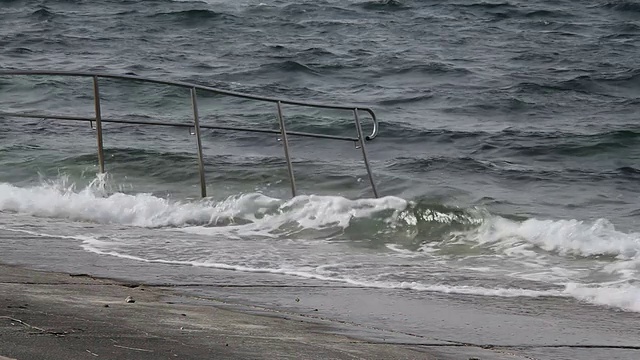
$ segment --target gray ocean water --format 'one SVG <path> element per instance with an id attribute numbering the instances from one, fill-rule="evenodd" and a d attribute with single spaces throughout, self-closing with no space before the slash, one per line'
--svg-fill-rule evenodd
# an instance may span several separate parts
<path id="1" fill-rule="evenodd" d="M 359 150 L 352 143 L 303 138 L 290 139 L 299 195 L 291 200 L 282 146 L 275 135 L 206 130 L 203 135 L 209 198 L 200 200 L 194 138 L 186 129 L 104 124 L 107 178 L 96 181 L 95 133 L 86 123 L 0 117 L 0 229 L 5 237 L 49 236 L 94 254 L 137 261 L 287 275 L 383 289 L 399 289 L 490 297 L 557 297 L 577 300 L 577 306 L 599 306 L 640 313 L 640 63 L 640 3 L 633 1 L 479 1 L 357 0 L 57 1 L 0 1 L 0 68 L 107 72 L 198 83 L 235 91 L 287 99 L 373 107 L 381 121 L 380 136 L 366 145 L 382 199 L 373 199 Z M 92 116 L 92 85 L 88 79 L 0 76 L 0 110 Z M 192 121 L 188 91 L 159 86 L 106 80 L 101 83 L 103 114 L 107 118 L 184 122 Z M 278 128 L 274 105 L 202 95 L 200 101 L 203 124 Z M 288 129 L 355 137 L 351 113 L 284 107 Z M 372 131 L 365 117 L 365 131 Z"/>

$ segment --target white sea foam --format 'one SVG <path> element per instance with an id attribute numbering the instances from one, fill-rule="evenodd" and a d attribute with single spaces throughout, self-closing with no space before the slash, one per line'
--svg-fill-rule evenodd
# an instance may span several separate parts
<path id="1" fill-rule="evenodd" d="M 22 229 L 18 229 L 12 228 L 5 226 L 0 225 L 0 229 L 7 231 L 20 233 L 27 234 L 40 237 L 46 237 L 66 239 L 77 240 L 81 241 L 84 243 L 103 244 L 107 244 L 111 242 L 106 242 L 102 241 L 90 236 L 80 235 L 69 235 L 51 234 L 34 231 Z"/>
<path id="2" fill-rule="evenodd" d="M 586 285 L 574 283 L 568 283 L 564 292 L 578 299 L 592 304 L 601 305 L 617 308 L 629 311 L 640 312 L 640 287 L 635 286 L 628 284 L 624 284 L 604 287 L 595 285 Z"/>
<path id="3" fill-rule="evenodd" d="M 400 289 L 470 295 L 508 297 L 533 297 L 556 296 L 567 296 L 560 290 L 534 290 L 515 288 L 488 288 L 472 286 L 462 286 L 431 284 L 425 284 L 418 282 L 391 282 L 359 279 L 355 279 L 347 276 L 343 277 L 322 275 L 314 271 L 315 269 L 307 266 L 299 269 L 288 267 L 258 268 L 246 266 L 204 261 L 183 261 L 156 259 L 152 260 L 107 250 L 101 250 L 99 244 L 90 239 L 85 239 L 83 243 L 83 249 L 102 255 L 107 255 L 145 262 L 215 268 L 225 270 L 259 273 L 267 273 L 293 276 L 308 279 L 336 282 L 354 286 L 387 289 Z"/>
<path id="4" fill-rule="evenodd" d="M 570 296 L 593 304 L 604 305 L 631 311 L 640 311 L 640 289 L 636 284 L 640 267 L 640 234 L 618 232 L 608 220 L 600 220 L 590 223 L 574 220 L 542 220 L 532 219 L 519 222 L 493 216 L 487 218 L 477 229 L 457 234 L 457 242 L 463 234 L 466 241 L 493 248 L 509 258 L 522 258 L 524 272 L 520 279 L 532 278 L 537 275 L 527 270 L 527 265 L 535 262 L 536 248 L 563 256 L 609 256 L 609 263 L 603 262 L 601 271 L 615 274 L 616 283 L 584 285 L 574 279 L 579 277 L 575 269 L 558 268 L 549 279 L 557 286 L 566 285 L 566 289 L 548 290 L 431 284 L 424 282 L 378 282 L 374 276 L 363 276 L 356 273 L 323 274 L 313 267 L 296 263 L 286 264 L 273 264 L 273 268 L 244 264 L 233 257 L 211 261 L 174 261 L 169 254 L 157 254 L 152 261 L 120 247 L 120 242 L 83 236 L 67 236 L 83 243 L 85 250 L 100 254 L 142 261 L 209 267 L 237 271 L 274 273 L 342 283 L 357 286 L 488 296 Z M 256 234 L 274 236 L 306 229 L 319 230 L 349 227 L 354 219 L 376 217 L 379 212 L 385 211 L 384 224 L 391 226 L 402 219 L 409 207 L 409 202 L 395 197 L 355 200 L 334 196 L 299 196 L 286 202 L 259 194 L 248 194 L 233 196 L 223 201 L 206 200 L 189 202 L 172 201 L 147 194 L 132 195 L 117 193 L 107 196 L 91 187 L 78 191 L 62 182 L 24 188 L 8 184 L 0 184 L 0 210 L 45 217 L 150 228 L 161 227 L 177 227 L 184 231 L 206 235 L 227 231 L 236 231 L 238 235 Z M 395 256 L 411 258 L 411 251 L 389 243 L 387 247 Z M 405 222 L 408 226 L 418 226 L 413 223 Z M 63 236 L 40 234 L 44 236 Z"/>
<path id="5" fill-rule="evenodd" d="M 118 224 L 142 227 L 183 227 L 185 231 L 200 234 L 213 234 L 220 233 L 219 225 L 230 225 L 245 235 L 265 235 L 293 233 L 302 229 L 347 228 L 354 218 L 369 218 L 382 211 L 389 210 L 388 219 L 379 219 L 391 228 L 403 221 L 409 201 L 394 197 L 352 200 L 337 196 L 323 196 L 307 195 L 284 201 L 259 194 L 243 194 L 218 202 L 207 200 L 191 202 L 172 201 L 147 194 L 132 195 L 120 193 L 105 196 L 91 187 L 78 191 L 62 182 L 24 188 L 4 183 L 0 184 L 0 210 L 29 214 L 37 216 L 110 224 Z M 531 219 L 519 222 L 493 216 L 486 219 L 477 229 L 464 233 L 462 237 L 480 244 L 493 247 L 511 256 L 520 255 L 525 258 L 535 257 L 534 247 L 565 256 L 570 255 L 588 256 L 601 255 L 613 256 L 627 261 L 630 265 L 611 265 L 611 271 L 629 271 L 633 274 L 637 269 L 632 261 L 640 259 L 640 234 L 618 232 L 609 221 L 601 219 L 591 223 L 574 220 L 543 220 Z M 246 226 L 236 226 L 239 221 Z"/>
<path id="6" fill-rule="evenodd" d="M 550 252 L 554 252 L 563 255 L 595 256 L 596 255 L 612 255 L 622 259 L 629 259 L 640 258 L 640 233 L 627 234 L 616 230 L 608 220 L 600 219 L 592 223 L 575 220 L 543 220 L 531 219 L 521 222 L 517 222 L 494 216 L 490 221 L 486 221 L 474 234 L 473 239 L 481 244 L 492 245 L 508 252 L 513 252 L 519 249 L 523 252 L 527 252 L 534 246 Z"/>
<path id="7" fill-rule="evenodd" d="M 58 187 L 47 185 L 22 188 L 7 184 L 0 184 L 0 210 L 29 214 L 37 216 L 103 223 L 113 223 L 146 227 L 152 227 L 178 225 L 191 221 L 205 222 L 210 220 L 212 216 L 219 215 L 222 211 L 214 207 L 200 204 L 178 203 L 172 203 L 167 200 L 158 198 L 148 194 L 129 195 L 117 193 L 107 197 L 101 197 L 94 191 L 88 188 L 79 192 L 74 192 L 72 188 L 62 189 Z"/>
<path id="8" fill-rule="evenodd" d="M 375 199 L 350 200 L 339 196 L 299 196 L 286 202 L 259 194 L 248 194 L 233 196 L 219 202 L 208 200 L 193 202 L 172 201 L 147 194 L 132 195 L 120 193 L 105 196 L 91 187 L 78 191 L 62 182 L 24 188 L 4 183 L 0 184 L 0 210 L 31 214 L 36 216 L 144 227 L 181 227 L 197 225 L 234 225 L 236 219 L 242 219 L 244 223 L 252 223 L 244 230 L 263 234 L 278 230 L 287 224 L 299 229 L 347 228 L 354 218 L 368 218 L 383 210 L 391 210 L 392 214 L 385 221 L 390 226 L 403 219 L 402 215 L 409 203 L 405 200 L 394 197 Z M 563 255 L 578 255 L 583 256 L 606 255 L 617 257 L 621 260 L 640 259 L 640 233 L 627 234 L 616 230 L 609 221 L 601 219 L 591 223 L 574 220 L 541 220 L 533 219 L 517 222 L 498 217 L 489 217 L 476 230 L 464 235 L 477 243 L 495 247 L 510 255 L 517 253 L 529 257 L 533 256 L 532 248 L 536 247 Z M 215 229 L 199 228 L 190 230 L 202 234 L 219 232 Z"/>
<path id="9" fill-rule="evenodd" d="M 367 217 L 376 212 L 387 209 L 402 210 L 408 205 L 405 200 L 393 197 L 374 199 L 351 200 L 337 196 L 299 196 L 286 202 L 259 194 L 248 194 L 233 196 L 221 202 L 206 200 L 195 202 L 187 202 L 173 201 L 156 197 L 150 194 L 139 194 L 133 195 L 117 193 L 104 197 L 97 191 L 90 187 L 76 192 L 73 186 L 65 186 L 58 183 L 23 188 L 4 183 L 0 185 L 0 210 L 29 214 L 37 216 L 103 223 L 129 225 L 143 227 L 162 227 L 169 226 L 180 227 L 190 225 L 214 225 L 223 220 L 233 225 L 233 218 L 240 218 L 255 224 L 253 228 L 264 232 L 276 229 L 285 224 L 294 222 L 302 229 L 320 229 L 329 226 L 347 227 L 352 218 Z M 200 229 L 199 233 L 206 233 L 207 229 Z"/>
<path id="10" fill-rule="evenodd" d="M 570 297 L 596 305 L 602 305 L 629 311 L 640 312 L 640 288 L 627 284 L 611 284 L 607 286 L 589 285 L 574 283 L 567 283 L 564 289 L 536 290 L 517 288 L 491 288 L 476 286 L 463 286 L 436 284 L 427 284 L 419 282 L 389 282 L 322 275 L 315 272 L 312 267 L 294 268 L 275 267 L 271 268 L 262 268 L 205 261 L 186 261 L 159 259 L 148 259 L 138 256 L 120 253 L 109 249 L 113 242 L 100 240 L 93 237 L 80 235 L 70 236 L 54 235 L 19 229 L 13 229 L 2 226 L 1 229 L 11 231 L 26 233 L 37 236 L 55 237 L 69 239 L 74 239 L 82 242 L 82 246 L 85 250 L 96 254 L 112 256 L 130 260 L 146 262 L 188 266 L 206 267 L 219 269 L 245 272 L 279 274 L 311 279 L 341 283 L 352 286 L 389 289 L 400 289 L 455 294 L 482 296 L 511 297 Z"/>
<path id="11" fill-rule="evenodd" d="M 602 305 L 627 311 L 640 312 L 640 288 L 628 284 L 608 285 L 601 286 L 572 283 L 566 284 L 565 289 L 536 290 L 519 288 L 492 288 L 477 286 L 469 286 L 434 284 L 427 284 L 420 282 L 393 282 L 359 279 L 350 277 L 328 276 L 317 273 L 308 266 L 300 269 L 275 267 L 271 268 L 262 268 L 204 261 L 180 261 L 156 259 L 152 260 L 107 250 L 100 250 L 101 243 L 89 238 L 83 238 L 83 247 L 88 251 L 103 255 L 107 255 L 145 262 L 204 267 L 245 272 L 278 274 L 318 280 L 342 283 L 346 285 L 375 288 L 390 289 L 400 289 L 464 295 L 506 297 L 570 297 L 596 305 Z"/>

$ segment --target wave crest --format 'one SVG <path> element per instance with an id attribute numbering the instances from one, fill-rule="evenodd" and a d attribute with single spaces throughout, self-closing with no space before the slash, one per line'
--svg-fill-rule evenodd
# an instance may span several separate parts
<path id="1" fill-rule="evenodd" d="M 599 219 L 591 223 L 575 220 L 546 220 L 530 219 L 520 222 L 513 221 L 498 217 L 494 217 L 479 228 L 472 238 L 480 244 L 493 246 L 508 250 L 518 247 L 538 248 L 548 252 L 553 252 L 563 256 L 576 256 L 587 257 L 612 256 L 622 259 L 634 259 L 640 257 L 640 234 L 636 233 L 627 234 L 616 230 L 613 224 L 605 219 Z"/>
<path id="2" fill-rule="evenodd" d="M 152 228 L 162 227 L 197 228 L 198 233 L 217 233 L 220 227 L 232 228 L 240 236 L 252 236 L 257 234 L 280 237 L 317 236 L 342 239 L 360 239 L 379 243 L 383 248 L 387 244 L 397 244 L 411 251 L 418 251 L 426 244 L 435 242 L 444 247 L 462 242 L 489 249 L 499 253 L 508 252 L 515 248 L 537 249 L 567 257 L 614 257 L 620 260 L 640 259 L 640 234 L 619 232 L 609 220 L 600 219 L 591 223 L 577 220 L 542 220 L 534 219 L 512 220 L 491 214 L 483 208 L 459 208 L 422 200 L 411 201 L 391 196 L 375 199 L 352 200 L 338 196 L 302 195 L 289 200 L 282 200 L 255 193 L 233 195 L 223 200 L 209 198 L 195 201 L 178 201 L 157 197 L 147 193 L 133 194 L 115 193 L 106 195 L 97 182 L 80 191 L 63 179 L 37 186 L 23 188 L 0 182 L 0 211 L 23 213 L 44 217 Z"/>

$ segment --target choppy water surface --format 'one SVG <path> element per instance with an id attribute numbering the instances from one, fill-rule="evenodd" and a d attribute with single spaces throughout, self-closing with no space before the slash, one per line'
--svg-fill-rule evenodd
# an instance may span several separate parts
<path id="1" fill-rule="evenodd" d="M 358 149 L 351 143 L 293 138 L 291 144 L 300 196 L 290 200 L 281 145 L 275 136 L 205 130 L 204 135 L 209 199 L 197 200 L 198 189 L 194 139 L 186 130 L 105 124 L 107 179 L 96 180 L 95 133 L 85 124 L 0 117 L 0 229 L 56 236 L 97 254 L 149 261 L 301 276 L 365 286 L 508 297 L 569 296 L 589 303 L 640 312 L 640 184 L 640 69 L 637 58 L 640 33 L 640 5 L 632 1 L 353 1 L 166 1 L 3 1 L 0 13 L 0 68 L 5 69 L 88 70 L 196 82 L 236 91 L 310 101 L 362 104 L 375 109 L 381 121 L 381 135 L 367 146 L 382 199 L 372 199 Z M 93 109 L 90 82 L 80 79 L 3 76 L 0 80 L 0 110 L 90 115 Z M 187 91 L 113 81 L 101 83 L 104 117 L 187 122 L 192 115 Z M 202 94 L 200 101 L 203 123 L 277 128 L 274 106 Z M 289 129 L 355 136 L 350 113 L 284 107 Z"/>

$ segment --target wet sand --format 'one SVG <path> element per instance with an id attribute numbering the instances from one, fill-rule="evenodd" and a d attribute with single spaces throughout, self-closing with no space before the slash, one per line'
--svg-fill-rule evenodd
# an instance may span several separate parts
<path id="1" fill-rule="evenodd" d="M 72 242 L 41 236 L 5 234 L 0 230 L 0 262 L 11 265 L 0 265 L 0 356 L 21 360 L 38 359 L 157 359 L 169 358 L 204 359 L 467 359 L 604 360 L 636 360 L 640 358 L 640 315 L 576 302 L 567 298 L 504 298 L 367 288 L 287 276 L 143 262 L 88 253 Z M 134 303 L 124 302 L 129 295 L 135 299 Z"/>
<path id="2" fill-rule="evenodd" d="M 35 271 L 16 266 L 0 265 L 0 355 L 12 359 L 214 359 L 457 359 L 474 357 L 508 359 L 513 357 L 478 348 L 454 349 L 462 346 L 453 343 L 435 342 L 432 346 L 368 340 L 344 335 L 346 324 L 274 312 L 258 314 L 260 310 L 186 295 L 167 289 L 81 275 Z M 455 355 L 446 356 L 448 346 L 454 350 Z M 135 302 L 125 302 L 126 297 L 131 297 Z M 441 351 L 433 347 L 444 347 Z"/>

